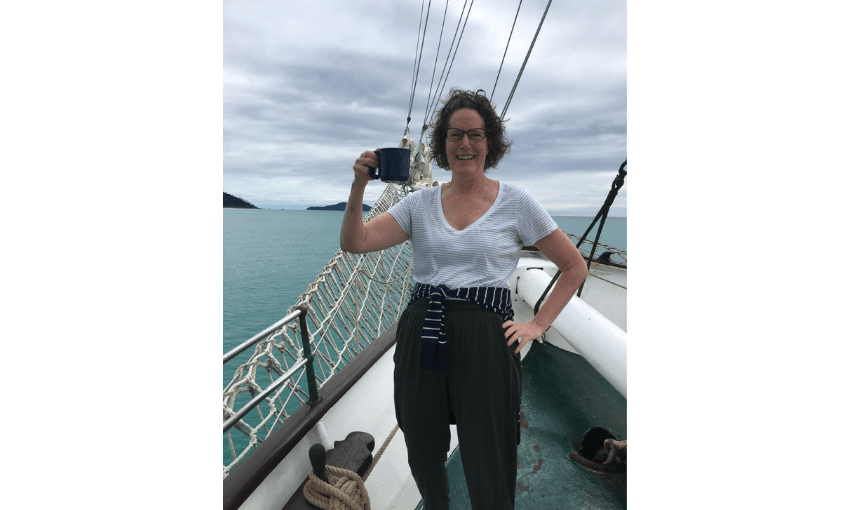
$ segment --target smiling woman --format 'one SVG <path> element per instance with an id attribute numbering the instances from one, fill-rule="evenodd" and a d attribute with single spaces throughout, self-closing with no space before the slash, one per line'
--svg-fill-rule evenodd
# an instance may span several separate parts
<path id="1" fill-rule="evenodd" d="M 514 508 L 522 373 L 519 351 L 549 328 L 588 274 L 582 256 L 536 199 L 525 188 L 487 178 L 485 171 L 496 166 L 510 148 L 502 120 L 482 91 L 452 90 L 431 127 L 432 158 L 452 174 L 451 182 L 411 193 L 383 214 L 365 224 L 358 211 L 370 179 L 368 169 L 377 165 L 376 153 L 365 150 L 353 165 L 354 178 L 340 234 L 341 249 L 361 254 L 380 250 L 411 240 L 414 286 L 408 306 L 397 323 L 394 386 L 394 402 L 397 421 L 404 435 L 411 472 L 428 509 L 448 509 L 449 488 L 445 463 L 450 444 L 449 424 L 457 424 L 458 443 L 466 459 L 464 466 L 473 508 Z M 564 273 L 544 305 L 529 322 L 515 322 L 508 280 L 517 267 L 522 246 L 534 245 Z"/>

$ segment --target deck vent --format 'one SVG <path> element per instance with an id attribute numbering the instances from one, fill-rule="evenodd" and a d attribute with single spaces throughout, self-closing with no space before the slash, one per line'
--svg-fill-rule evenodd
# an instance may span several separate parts
<path id="1" fill-rule="evenodd" d="M 571 458 L 585 468 L 592 471 L 602 473 L 626 472 L 626 440 L 618 441 L 613 434 L 601 427 L 593 427 L 583 433 L 573 437 L 572 442 L 574 449 L 570 454 Z"/>

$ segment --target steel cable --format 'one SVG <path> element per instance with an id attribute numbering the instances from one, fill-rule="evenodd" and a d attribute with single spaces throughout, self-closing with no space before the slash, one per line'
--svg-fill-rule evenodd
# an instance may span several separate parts
<path id="1" fill-rule="evenodd" d="M 517 77 L 501 115 L 501 119 L 504 119 L 505 115 L 513 96 L 524 70 L 536 41 L 545 18 L 551 4 L 551 0 L 549 0 L 539 24 L 536 32 Z"/>
<path id="2" fill-rule="evenodd" d="M 429 89 L 429 94 L 428 98 L 426 102 L 426 116 L 425 120 L 423 124 L 427 123 L 427 115 L 431 105 L 431 94 L 433 90 L 433 80 L 435 75 L 437 63 L 439 58 L 439 53 L 441 45 L 443 32 L 446 19 L 447 12 L 449 0 L 446 0 L 446 6 L 444 12 L 444 16 L 442 22 L 440 35 L 438 40 L 438 44 L 437 51 L 435 57 L 435 62 L 434 67 L 432 73 L 431 83 Z M 448 59 L 448 52 L 447 54 L 447 61 Z M 435 96 L 435 103 L 437 98 Z M 449 53 L 451 50 L 449 48 Z M 439 88 L 439 82 L 438 85 Z"/>
<path id="3" fill-rule="evenodd" d="M 443 83 L 438 97 L 442 95 L 442 92 L 446 83 L 447 83 L 449 73 L 450 73 L 452 66 L 464 32 L 465 32 L 465 26 L 466 26 L 471 9 L 474 4 L 474 0 L 470 4 L 470 8 L 466 16 L 463 27 L 461 30 L 460 36 L 458 39 L 458 44 L 455 48 L 455 51 L 452 57 L 452 61 L 449 65 L 449 69 L 446 75 L 446 79 Z M 432 120 L 435 111 L 431 113 Z M 462 10 L 461 17 L 464 15 Z"/>
<path id="4" fill-rule="evenodd" d="M 409 108 L 407 122 L 409 124 L 411 116 L 415 94 L 416 82 L 417 84 L 419 70 L 421 66 L 422 49 L 424 48 L 425 34 L 427 31 L 427 27 L 430 10 L 430 0 L 429 0 L 428 7 L 428 12 L 425 21 L 425 26 L 422 32 L 421 44 L 420 46 L 419 33 L 419 28 L 417 32 L 417 41 L 416 48 L 418 53 L 414 57 L 414 69 L 411 94 L 409 104 Z M 424 9 L 424 0 L 423 1 L 422 8 L 420 12 L 420 29 L 422 26 L 422 12 Z"/>
<path id="5" fill-rule="evenodd" d="M 521 6 L 523 0 L 520 0 L 519 4 L 512 27 L 503 56 L 493 89 L 491 92 L 490 100 L 492 101 L 497 83 L 500 75 L 505 58 L 512 36 Z"/>

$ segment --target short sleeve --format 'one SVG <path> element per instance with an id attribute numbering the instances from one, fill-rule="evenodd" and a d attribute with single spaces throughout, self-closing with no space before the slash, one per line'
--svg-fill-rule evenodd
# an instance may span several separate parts
<path id="1" fill-rule="evenodd" d="M 524 187 L 518 187 L 519 191 L 519 202 L 517 224 L 518 232 L 520 239 L 524 245 L 532 245 L 539 240 L 555 231 L 559 227 L 549 214 L 537 200 Z"/>
<path id="2" fill-rule="evenodd" d="M 415 207 L 415 203 L 418 197 L 418 193 L 410 193 L 400 201 L 391 207 L 387 212 L 392 215 L 409 238 L 412 237 L 412 220 Z"/>

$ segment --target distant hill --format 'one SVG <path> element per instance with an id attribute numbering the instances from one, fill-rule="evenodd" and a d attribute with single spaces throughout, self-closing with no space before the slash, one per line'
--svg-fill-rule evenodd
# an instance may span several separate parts
<path id="1" fill-rule="evenodd" d="M 240 198 L 236 197 L 224 192 L 223 197 L 223 208 L 240 208 L 255 209 L 259 209 L 259 208 L 248 202 Z"/>
<path id="2" fill-rule="evenodd" d="M 334 205 L 326 206 L 311 206 L 306 209 L 309 210 L 317 210 L 340 211 L 344 211 L 346 207 L 347 203 L 345 202 L 341 202 Z M 363 203 L 363 211 L 367 212 L 371 210 L 371 207 Z"/>

